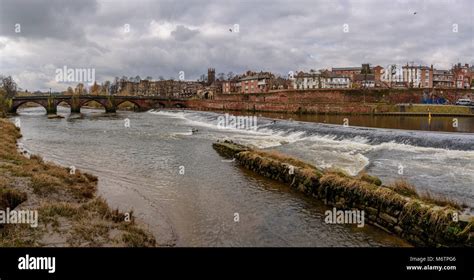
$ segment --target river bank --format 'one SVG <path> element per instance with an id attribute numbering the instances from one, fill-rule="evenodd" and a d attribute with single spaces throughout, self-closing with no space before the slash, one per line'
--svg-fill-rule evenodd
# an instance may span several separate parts
<path id="1" fill-rule="evenodd" d="M 367 222 L 372 224 L 390 233 L 396 234 L 417 246 L 444 247 L 457 247 L 461 246 L 474 247 L 474 218 L 468 214 L 463 214 L 463 206 L 445 198 L 434 198 L 430 196 L 419 196 L 414 187 L 404 182 L 399 182 L 385 187 L 379 178 L 363 173 L 356 177 L 350 176 L 339 170 L 323 170 L 300 160 L 278 153 L 267 151 L 257 150 L 227 141 L 217 142 L 213 144 L 214 149 L 224 157 L 236 159 L 239 165 L 272 179 L 283 182 L 309 196 L 322 200 L 327 205 L 333 206 L 343 210 L 354 209 L 367 213 Z"/>
<path id="2" fill-rule="evenodd" d="M 19 129 L 6 119 L 0 119 L 0 209 L 1 213 L 26 212 L 36 213 L 37 219 L 36 227 L 30 223 L 17 223 L 12 219 L 5 219 L 11 223 L 0 223 L 0 246 L 5 247 L 33 246 L 72 247 L 128 247 L 135 246 L 144 247 L 155 246 L 156 242 L 153 236 L 135 222 L 133 211 L 125 212 L 120 212 L 109 207 L 103 198 L 96 195 L 98 178 L 87 173 L 83 173 L 72 166 L 67 168 L 44 162 L 40 156 L 27 154 L 18 149 L 17 140 L 22 137 Z"/>

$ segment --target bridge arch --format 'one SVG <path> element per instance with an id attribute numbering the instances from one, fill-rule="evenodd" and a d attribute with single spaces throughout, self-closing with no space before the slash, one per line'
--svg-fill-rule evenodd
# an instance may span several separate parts
<path id="1" fill-rule="evenodd" d="M 115 106 L 118 110 L 118 106 L 126 102 L 128 102 L 134 104 L 136 106 L 139 111 L 140 109 L 141 111 L 142 107 L 138 102 L 131 99 L 125 99 L 123 100 L 119 100 L 121 101 L 116 102 Z"/>
<path id="2" fill-rule="evenodd" d="M 26 101 L 21 101 L 14 103 L 13 102 L 12 108 L 12 112 L 16 113 L 18 109 L 19 108 L 27 103 L 34 103 L 39 105 L 45 109 L 46 113 L 48 112 L 48 109 L 46 105 L 39 101 L 31 100 L 24 100 Z"/>
<path id="3" fill-rule="evenodd" d="M 100 101 L 102 100 L 94 99 L 88 99 L 81 101 L 79 107 L 80 108 L 84 107 L 82 106 L 87 106 L 87 104 L 91 102 L 96 103 L 100 105 L 101 105 L 102 109 L 103 107 L 106 112 L 107 110 L 107 106 Z"/>
<path id="4" fill-rule="evenodd" d="M 66 100 L 59 100 L 56 104 L 56 106 L 65 105 L 69 106 L 69 107 L 71 106 L 71 102 Z"/>
<path id="5" fill-rule="evenodd" d="M 163 108 L 166 108 L 166 104 L 163 102 L 159 102 L 155 103 L 154 107 L 157 108 L 161 108 L 159 109 Z"/>
<path id="6" fill-rule="evenodd" d="M 93 98 L 89 99 L 81 100 L 80 105 L 81 107 L 86 105 L 86 104 L 90 102 L 94 102 L 98 103 L 104 107 L 105 109 L 106 105 L 104 104 L 103 103 L 101 99 L 91 99 Z"/>

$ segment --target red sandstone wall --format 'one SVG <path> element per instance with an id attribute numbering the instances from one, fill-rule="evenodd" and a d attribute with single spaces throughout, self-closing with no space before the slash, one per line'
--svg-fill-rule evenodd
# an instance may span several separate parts
<path id="1" fill-rule="evenodd" d="M 417 103 L 421 101 L 424 91 L 431 92 L 427 89 L 375 89 L 367 90 L 345 89 L 320 89 L 318 90 L 308 90 L 300 91 L 294 90 L 280 91 L 258 94 L 220 94 L 215 96 L 215 100 L 251 101 L 264 102 L 298 102 L 305 101 L 321 103 L 334 102 L 358 102 L 365 101 L 371 103 L 389 103 L 391 104 L 412 102 Z M 454 101 L 463 96 L 469 93 L 474 93 L 474 90 L 454 89 L 437 89 L 432 92 L 439 96 L 443 96 L 449 100 Z"/>
<path id="2" fill-rule="evenodd" d="M 214 100 L 196 100 L 188 101 L 189 107 L 207 110 L 248 110 L 281 112 L 302 112 L 359 113 L 386 112 L 389 110 L 389 105 L 401 103 L 421 103 L 424 92 L 430 92 L 426 89 L 376 89 L 366 90 L 344 89 L 321 89 L 319 90 L 309 90 L 299 91 L 295 90 L 277 91 L 268 93 L 256 94 L 220 94 L 215 96 Z M 452 102 L 467 94 L 473 94 L 474 90 L 452 89 L 437 90 L 432 92 L 438 96 L 443 96 Z"/>

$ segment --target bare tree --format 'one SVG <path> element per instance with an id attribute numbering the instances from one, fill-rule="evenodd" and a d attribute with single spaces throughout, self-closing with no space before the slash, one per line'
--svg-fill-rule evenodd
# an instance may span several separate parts
<path id="1" fill-rule="evenodd" d="M 223 81 L 225 80 L 225 74 L 221 72 L 220 74 L 219 72 L 218 76 L 217 74 L 218 80 Z"/>
<path id="2" fill-rule="evenodd" d="M 0 87 L 4 90 L 6 99 L 7 98 L 13 98 L 17 93 L 17 85 L 16 83 L 11 76 L 0 76 Z"/>
<path id="3" fill-rule="evenodd" d="M 74 91 L 72 87 L 70 86 L 67 88 L 66 95 L 72 95 L 70 96 L 74 95 Z"/>
<path id="4" fill-rule="evenodd" d="M 109 95 L 110 94 L 110 90 L 111 82 L 107 80 L 106 80 L 103 85 L 102 88 L 102 92 L 103 90 L 105 95 Z"/>
<path id="5" fill-rule="evenodd" d="M 79 95 L 85 94 L 84 93 L 84 85 L 82 83 L 78 83 L 75 89 L 75 93 Z"/>
<path id="6" fill-rule="evenodd" d="M 114 95 L 118 93 L 120 84 L 120 81 L 119 77 L 115 77 L 115 78 L 114 82 L 110 85 L 109 90 L 110 94 Z"/>

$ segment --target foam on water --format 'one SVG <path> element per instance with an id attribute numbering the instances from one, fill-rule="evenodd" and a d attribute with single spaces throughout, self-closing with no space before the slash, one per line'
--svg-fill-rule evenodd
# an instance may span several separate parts
<path id="1" fill-rule="evenodd" d="M 205 137 L 210 137 L 215 140 L 223 138 L 258 148 L 273 148 L 301 158 L 322 168 L 339 168 L 354 176 L 364 170 L 381 177 L 387 183 L 401 178 L 413 183 L 422 190 L 426 190 L 456 198 L 470 205 L 474 205 L 474 135 L 470 134 L 385 129 L 358 127 L 346 127 L 337 125 L 280 120 L 258 117 L 258 130 L 219 129 L 217 119 L 224 114 L 209 112 L 199 112 L 193 111 L 179 112 L 161 111 L 152 113 L 165 117 L 178 118 L 184 120 L 188 125 L 206 127 L 209 131 Z M 400 165 L 404 167 L 404 173 L 401 177 L 397 172 Z"/>

